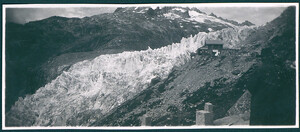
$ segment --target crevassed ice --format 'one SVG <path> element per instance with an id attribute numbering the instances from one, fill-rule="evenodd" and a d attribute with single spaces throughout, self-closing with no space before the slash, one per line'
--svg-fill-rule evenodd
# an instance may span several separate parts
<path id="1" fill-rule="evenodd" d="M 248 34 L 240 34 L 241 30 L 250 29 L 245 27 L 238 29 L 225 29 L 221 31 L 206 33 L 201 32 L 194 36 L 187 38 L 183 38 L 180 43 L 177 43 L 160 48 L 141 51 L 125 52 L 117 54 L 102 55 L 92 60 L 87 60 L 74 64 L 69 70 L 64 72 L 54 80 L 37 90 L 35 94 L 27 96 L 23 99 L 19 99 L 12 108 L 14 115 L 20 115 L 28 113 L 23 111 L 30 111 L 31 113 L 35 113 L 36 117 L 34 125 L 40 126 L 45 125 L 55 125 L 59 121 L 63 126 L 70 117 L 87 110 L 93 110 L 100 109 L 103 115 L 113 108 L 136 95 L 147 87 L 154 77 L 166 78 L 174 66 L 180 66 L 190 59 L 190 53 L 195 51 L 200 47 L 204 45 L 205 39 L 215 39 L 222 38 L 229 47 L 236 44 L 240 40 L 246 38 L 243 36 Z M 19 117 L 8 117 L 11 118 L 20 118 Z"/>

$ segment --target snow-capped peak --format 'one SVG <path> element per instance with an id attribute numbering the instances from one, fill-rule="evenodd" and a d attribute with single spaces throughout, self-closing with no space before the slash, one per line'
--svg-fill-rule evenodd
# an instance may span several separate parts
<path id="1" fill-rule="evenodd" d="M 186 12 L 186 9 L 180 8 L 174 8 L 171 10 L 176 10 L 182 12 Z"/>
<path id="2" fill-rule="evenodd" d="M 191 18 L 187 18 L 190 20 L 195 21 L 202 23 L 208 22 L 208 21 L 220 23 L 231 26 L 232 27 L 236 27 L 236 25 L 234 25 L 231 23 L 224 21 L 213 16 L 205 15 L 207 14 L 200 13 L 196 11 L 193 10 L 188 12 L 190 17 Z"/>

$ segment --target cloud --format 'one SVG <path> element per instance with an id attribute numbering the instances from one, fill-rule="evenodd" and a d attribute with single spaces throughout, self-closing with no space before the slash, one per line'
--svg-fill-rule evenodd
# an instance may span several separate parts
<path id="1" fill-rule="evenodd" d="M 79 17 L 79 18 L 105 13 L 110 13 L 114 11 L 117 7 L 103 7 L 99 8 L 95 7 L 69 7 L 65 8 L 6 8 L 6 18 L 8 22 L 13 22 L 22 24 L 26 23 L 30 21 L 34 21 L 44 19 L 52 16 L 73 17 Z M 258 7 L 197 7 L 202 11 L 206 12 L 208 15 L 212 12 L 218 16 L 220 16 L 224 18 L 241 22 L 248 20 L 256 24 L 257 25 L 261 25 L 272 20 L 280 15 L 281 13 L 286 7 L 263 7 Z"/>
<path id="2" fill-rule="evenodd" d="M 248 20 L 257 25 L 262 25 L 266 23 L 267 22 L 272 21 L 272 20 L 280 15 L 286 7 L 199 7 L 200 10 L 205 12 L 209 14 L 212 13 L 216 14 L 216 15 L 227 19 L 234 20 L 240 22 L 244 22 L 242 21 Z"/>
<path id="3" fill-rule="evenodd" d="M 117 8 L 113 7 L 94 8 L 80 7 L 73 7 L 71 8 L 7 8 L 6 11 L 6 20 L 9 22 L 13 22 L 17 23 L 22 24 L 26 23 L 30 21 L 34 21 L 44 19 L 53 16 L 72 17 L 76 17 L 83 18 L 81 17 L 91 16 L 104 13 L 108 13 L 112 12 Z"/>

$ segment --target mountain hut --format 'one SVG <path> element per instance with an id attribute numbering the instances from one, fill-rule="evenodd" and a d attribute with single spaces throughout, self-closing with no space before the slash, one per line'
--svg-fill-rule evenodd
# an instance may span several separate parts
<path id="1" fill-rule="evenodd" d="M 205 46 L 203 47 L 207 47 L 209 49 L 215 49 L 219 50 L 223 49 L 223 45 L 224 43 L 222 41 L 218 40 L 206 40 L 205 42 Z"/>

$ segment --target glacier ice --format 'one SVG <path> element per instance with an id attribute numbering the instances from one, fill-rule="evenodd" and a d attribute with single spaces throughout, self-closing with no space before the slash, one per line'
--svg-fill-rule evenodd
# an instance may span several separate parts
<path id="1" fill-rule="evenodd" d="M 189 61 L 191 52 L 195 52 L 196 50 L 204 45 L 205 39 L 222 39 L 227 47 L 232 48 L 236 47 L 240 41 L 246 38 L 247 34 L 247 30 L 252 30 L 252 27 L 241 27 L 239 28 L 230 28 L 208 33 L 201 32 L 194 36 L 190 36 L 189 38 L 182 38 L 181 42 L 156 49 L 149 48 L 148 50 L 126 52 L 115 54 L 101 55 L 92 60 L 86 60 L 72 65 L 69 69 L 47 84 L 43 87 L 39 88 L 34 94 L 26 96 L 24 99 L 20 98 L 11 109 L 12 115 L 20 115 L 28 113 L 24 111 L 29 111 L 35 115 L 35 119 L 34 126 L 57 125 L 58 120 L 63 125 L 65 125 L 68 118 L 81 112 L 88 110 L 101 110 L 101 114 L 106 114 L 112 109 L 129 99 L 148 87 L 152 79 L 158 77 L 163 79 L 166 78 L 174 66 L 179 66 Z M 20 117 L 18 116 L 10 117 L 6 117 L 12 120 Z"/>

